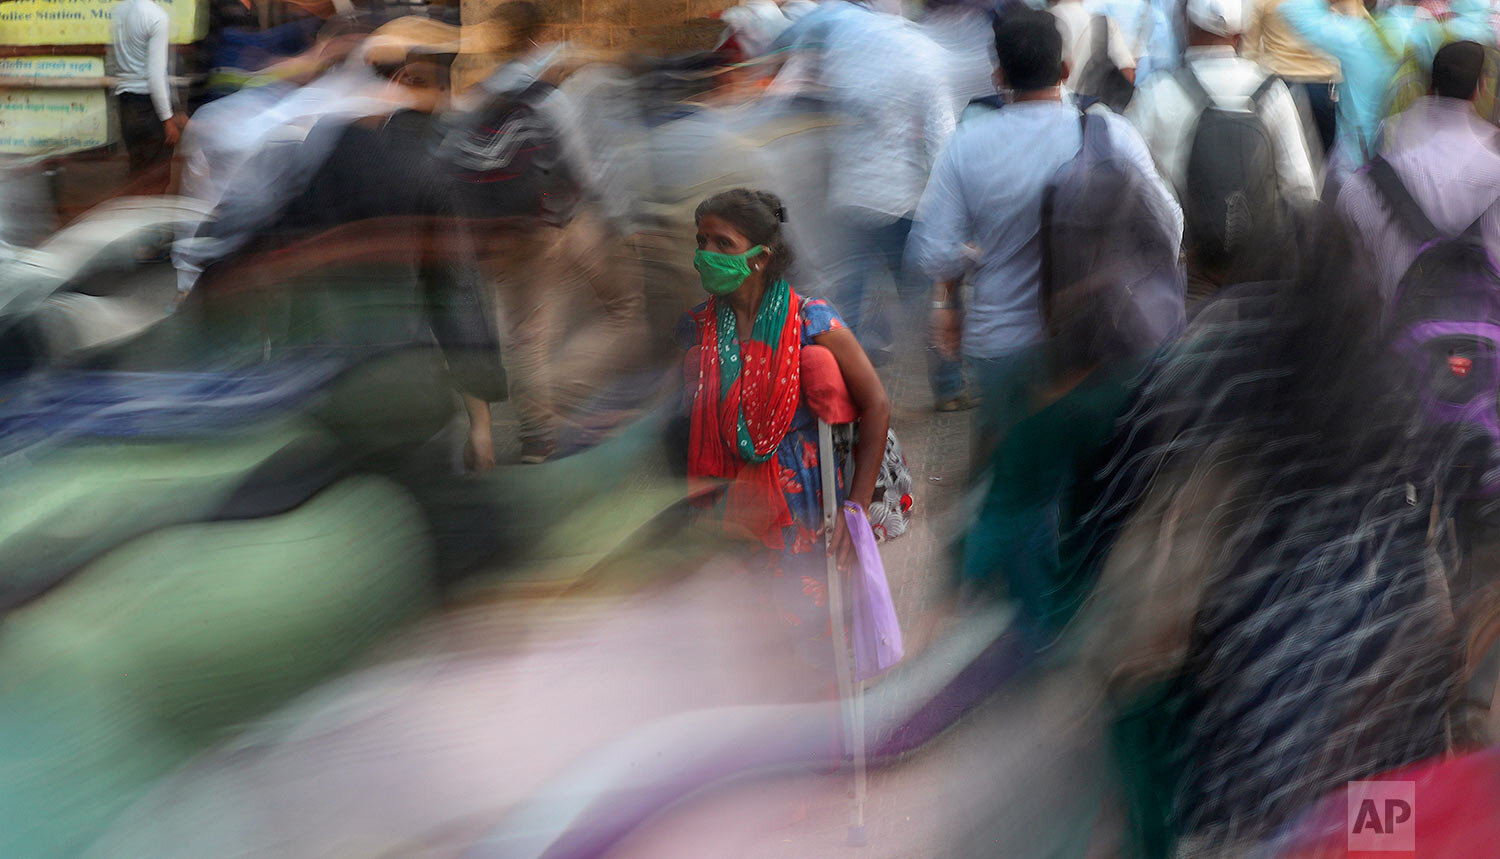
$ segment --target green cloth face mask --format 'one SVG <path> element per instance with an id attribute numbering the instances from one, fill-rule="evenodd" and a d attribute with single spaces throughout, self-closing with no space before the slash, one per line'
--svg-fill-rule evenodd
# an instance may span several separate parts
<path id="1" fill-rule="evenodd" d="M 736 290 L 751 274 L 749 259 L 763 252 L 765 247 L 757 245 L 741 254 L 727 254 L 698 249 L 695 255 L 694 266 L 700 275 L 703 289 L 711 295 L 720 296 L 728 294 Z"/>

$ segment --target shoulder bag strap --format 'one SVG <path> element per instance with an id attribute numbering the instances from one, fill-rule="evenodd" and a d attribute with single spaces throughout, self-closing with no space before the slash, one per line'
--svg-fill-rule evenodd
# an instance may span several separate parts
<path id="1" fill-rule="evenodd" d="M 1080 110 L 1080 144 L 1079 155 L 1084 154 L 1090 145 L 1092 137 L 1096 136 L 1102 127 L 1102 120 L 1097 117 L 1091 117 L 1090 111 L 1085 108 Z"/>
<path id="2" fill-rule="evenodd" d="M 1268 74 L 1251 96 L 1251 101 L 1254 106 L 1258 110 L 1264 98 L 1281 79 L 1276 74 Z"/>
<path id="3" fill-rule="evenodd" d="M 1039 277 L 1040 287 L 1037 294 L 1038 308 L 1045 327 L 1051 316 L 1053 277 L 1052 255 L 1054 251 L 1051 232 L 1052 228 L 1056 186 L 1050 181 L 1042 193 L 1040 212 L 1040 228 L 1038 234 L 1040 257 Z M 1088 144 L 1088 115 L 1086 111 L 1079 110 L 1080 147 L 1073 159 L 1082 157 Z"/>
<path id="4" fill-rule="evenodd" d="M 1213 99 L 1193 70 L 1190 62 L 1184 61 L 1175 76 L 1179 84 L 1188 96 L 1196 104 L 1199 113 L 1214 105 Z"/>
<path id="5" fill-rule="evenodd" d="M 1476 220 L 1465 229 L 1461 235 L 1469 236 L 1477 239 L 1482 237 L 1482 227 L 1485 220 L 1496 206 L 1500 204 L 1500 197 L 1493 201 L 1481 211 Z"/>
<path id="6" fill-rule="evenodd" d="M 1424 212 L 1389 163 L 1382 157 L 1376 156 L 1369 163 L 1369 175 L 1377 190 L 1397 219 L 1422 242 L 1444 238 Z"/>
<path id="7" fill-rule="evenodd" d="M 1495 203 L 1492 203 L 1490 207 L 1487 207 L 1471 225 L 1465 229 L 1461 235 L 1472 237 L 1476 239 L 1482 237 L 1483 232 L 1482 227 L 1485 219 L 1493 208 Z"/>

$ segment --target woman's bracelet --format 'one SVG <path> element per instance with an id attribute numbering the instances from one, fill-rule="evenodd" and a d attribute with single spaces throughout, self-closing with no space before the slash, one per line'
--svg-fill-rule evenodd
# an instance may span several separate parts
<path id="1" fill-rule="evenodd" d="M 944 300 L 933 300 L 931 304 L 931 309 L 936 310 L 950 310 L 955 309 L 955 305 L 953 302 Z"/>

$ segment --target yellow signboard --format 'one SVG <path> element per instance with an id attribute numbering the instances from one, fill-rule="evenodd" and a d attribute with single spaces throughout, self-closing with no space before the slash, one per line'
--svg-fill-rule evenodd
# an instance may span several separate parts
<path id="1" fill-rule="evenodd" d="M 109 144 L 109 108 L 105 89 L 16 88 L 0 90 L 0 152 L 26 154 L 75 152 L 100 147 Z M 103 59 L 96 57 L 45 57 L 0 58 L 0 77 L 67 78 L 104 76 Z"/>
<path id="2" fill-rule="evenodd" d="M 4 0 L 0 5 L 0 45 L 82 45 L 107 44 L 111 41 L 110 26 L 113 9 L 119 0 Z M 206 0 L 155 0 L 167 11 L 171 22 L 170 40 L 177 45 L 198 41 L 206 35 L 208 20 Z"/>

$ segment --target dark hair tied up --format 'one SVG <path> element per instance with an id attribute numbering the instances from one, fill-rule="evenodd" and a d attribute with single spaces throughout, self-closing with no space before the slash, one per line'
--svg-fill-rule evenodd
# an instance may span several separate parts
<path id="1" fill-rule="evenodd" d="M 786 220 L 786 211 L 779 198 L 769 192 L 738 188 L 714 195 L 700 203 L 695 212 L 695 224 L 707 216 L 718 217 L 729 223 L 754 245 L 761 245 L 771 252 L 764 271 L 765 281 L 769 284 L 784 278 L 793 260 L 792 253 L 785 239 L 781 226 Z"/>

